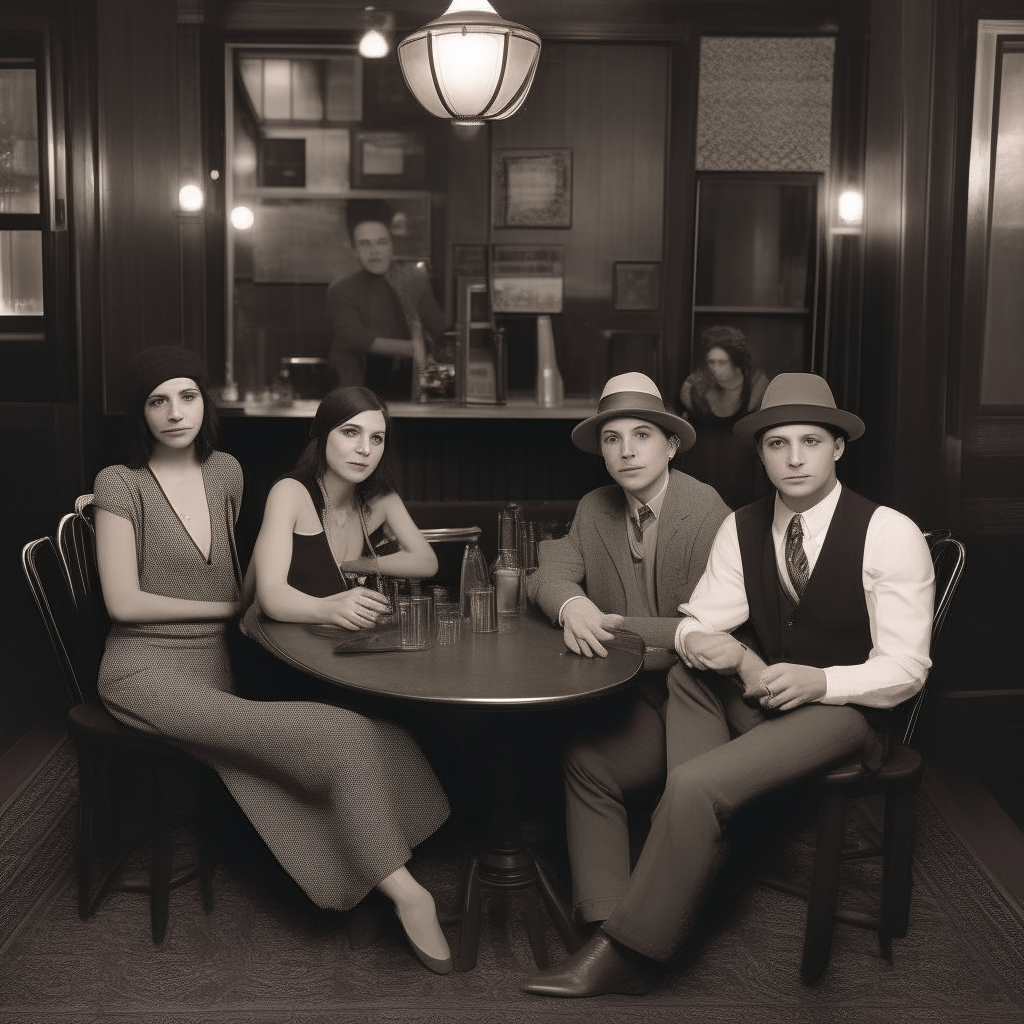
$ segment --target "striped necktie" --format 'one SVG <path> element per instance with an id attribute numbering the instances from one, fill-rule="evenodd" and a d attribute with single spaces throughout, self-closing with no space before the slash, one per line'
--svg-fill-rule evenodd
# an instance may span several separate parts
<path id="1" fill-rule="evenodd" d="M 644 532 L 649 522 L 655 518 L 654 513 L 648 505 L 644 504 L 638 508 L 636 518 L 631 518 L 635 537 L 638 543 L 642 545 L 644 537 Z"/>
<path id="2" fill-rule="evenodd" d="M 803 534 L 802 517 L 795 514 L 788 525 L 785 542 L 785 558 L 788 573 L 798 600 L 802 599 L 808 583 L 809 573 L 808 561 L 803 546 Z"/>

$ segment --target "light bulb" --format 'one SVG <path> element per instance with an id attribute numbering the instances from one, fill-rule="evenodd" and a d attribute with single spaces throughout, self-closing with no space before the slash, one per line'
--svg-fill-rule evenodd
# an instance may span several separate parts
<path id="1" fill-rule="evenodd" d="M 387 40 L 381 32 L 375 29 L 371 29 L 362 36 L 358 49 L 361 56 L 367 59 L 379 59 L 385 57 L 388 53 L 390 48 Z"/>
<path id="2" fill-rule="evenodd" d="M 862 223 L 863 217 L 863 195 L 857 191 L 850 190 L 842 193 L 838 200 L 838 217 L 845 224 L 853 225 Z"/>
<path id="3" fill-rule="evenodd" d="M 238 230 L 246 230 L 252 227 L 255 219 L 253 211 L 248 207 L 241 205 L 233 208 L 230 215 L 231 224 Z"/>
<path id="4" fill-rule="evenodd" d="M 188 212 L 195 212 L 201 210 L 204 204 L 204 198 L 203 193 L 200 187 L 194 184 L 187 184 L 180 189 L 179 196 L 179 205 L 181 210 Z"/>

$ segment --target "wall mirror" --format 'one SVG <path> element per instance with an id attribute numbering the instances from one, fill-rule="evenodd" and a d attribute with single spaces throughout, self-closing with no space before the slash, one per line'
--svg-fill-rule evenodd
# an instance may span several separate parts
<path id="1" fill-rule="evenodd" d="M 698 175 L 693 312 L 694 360 L 701 359 L 701 333 L 709 327 L 724 323 L 744 332 L 756 365 L 770 377 L 780 372 L 811 370 L 817 322 L 818 269 L 820 228 L 818 220 L 819 198 L 823 177 L 818 174 L 706 174 Z"/>
<path id="2" fill-rule="evenodd" d="M 438 125 L 421 112 L 406 88 L 396 63 L 363 60 L 352 46 L 227 45 L 225 65 L 227 179 L 225 191 L 228 223 L 225 399 L 261 406 L 295 398 L 313 401 L 333 382 L 329 362 L 333 322 L 327 299 L 327 286 L 361 269 L 349 237 L 347 222 L 353 202 L 382 201 L 390 219 L 394 264 L 407 276 L 422 277 L 436 296 L 443 292 L 444 204 L 443 178 L 437 171 Z M 443 283 L 428 281 L 433 267 L 440 267 Z"/>

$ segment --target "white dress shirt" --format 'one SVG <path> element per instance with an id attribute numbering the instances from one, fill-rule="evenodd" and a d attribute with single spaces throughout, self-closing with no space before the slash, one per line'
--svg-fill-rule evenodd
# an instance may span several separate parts
<path id="1" fill-rule="evenodd" d="M 638 560 L 643 560 L 647 583 L 648 597 L 653 616 L 657 614 L 657 604 L 654 586 L 655 556 L 657 547 L 658 525 L 670 478 L 669 472 L 666 467 L 664 482 L 659 492 L 648 503 L 641 502 L 628 492 L 624 491 L 626 502 L 624 525 L 632 556 Z M 644 504 L 648 505 L 654 516 L 643 531 L 643 542 L 637 541 L 632 523 L 637 520 L 637 510 Z M 586 595 L 575 595 L 563 602 L 558 613 L 558 624 L 563 625 L 563 613 L 566 606 L 572 601 Z"/>
<path id="2" fill-rule="evenodd" d="M 923 687 L 931 663 L 929 653 L 934 597 L 934 572 L 926 541 L 914 522 L 894 509 L 879 505 L 869 521 L 864 547 L 862 574 L 872 645 L 867 661 L 859 665 L 825 667 L 826 691 L 821 704 L 853 703 L 882 708 L 894 707 Z M 685 617 L 676 630 L 675 649 L 689 666 L 683 647 L 685 635 L 695 631 L 714 633 L 731 632 L 749 618 L 735 513 L 726 518 L 716 537 L 706 570 L 688 602 L 678 608 Z M 835 488 L 819 503 L 802 514 L 804 530 L 803 544 L 810 574 L 814 570 L 842 490 L 838 481 Z M 776 494 L 772 531 L 779 578 L 792 600 L 797 600 L 785 564 L 785 536 L 793 513 Z"/>

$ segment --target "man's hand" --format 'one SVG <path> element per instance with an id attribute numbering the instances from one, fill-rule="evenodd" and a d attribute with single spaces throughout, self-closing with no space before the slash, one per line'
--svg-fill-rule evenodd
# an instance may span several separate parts
<path id="1" fill-rule="evenodd" d="M 720 674 L 729 675 L 738 673 L 747 651 L 745 646 L 728 634 L 711 634 L 695 631 L 686 634 L 683 641 L 683 647 L 687 658 L 695 668 L 710 670 Z"/>
<path id="2" fill-rule="evenodd" d="M 566 604 L 562 614 L 563 638 L 567 647 L 576 654 L 588 657 L 607 657 L 607 652 L 600 641 L 610 641 L 613 637 L 611 630 L 621 625 L 624 616 L 613 614 L 604 614 L 589 598 L 579 597 Z"/>
<path id="3" fill-rule="evenodd" d="M 826 694 L 826 678 L 824 670 L 808 666 L 786 663 L 778 663 L 767 668 L 761 673 L 758 683 L 761 689 L 760 694 L 755 690 L 750 696 L 757 698 L 765 710 L 782 711 L 792 710 L 806 703 L 818 701 Z"/>

